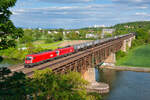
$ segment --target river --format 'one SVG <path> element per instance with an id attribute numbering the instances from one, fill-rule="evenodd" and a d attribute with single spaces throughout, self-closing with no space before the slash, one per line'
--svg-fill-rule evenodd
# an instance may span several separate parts
<path id="1" fill-rule="evenodd" d="M 8 67 L 18 64 L 22 63 L 21 62 L 21 61 L 10 59 L 4 59 L 0 58 L 0 67 Z"/>
<path id="2" fill-rule="evenodd" d="M 96 71 L 97 80 L 103 82 L 104 82 L 110 85 L 110 92 L 102 98 L 104 99 L 102 100 L 150 100 L 150 73 L 135 72 L 127 71 L 122 71 L 108 70 L 104 69 L 102 70 Z"/>

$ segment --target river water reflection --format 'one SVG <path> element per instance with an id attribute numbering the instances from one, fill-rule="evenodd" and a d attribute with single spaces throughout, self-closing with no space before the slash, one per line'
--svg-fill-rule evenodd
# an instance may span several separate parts
<path id="1" fill-rule="evenodd" d="M 0 67 L 8 67 L 22 63 L 21 61 L 10 59 L 1 59 L 0 62 Z"/>
<path id="2" fill-rule="evenodd" d="M 104 69 L 96 72 L 97 80 L 103 82 L 104 82 L 110 85 L 110 93 L 109 93 L 105 96 L 104 96 L 103 100 L 150 100 L 150 73 L 135 72 L 127 71 L 122 71 L 108 70 Z"/>

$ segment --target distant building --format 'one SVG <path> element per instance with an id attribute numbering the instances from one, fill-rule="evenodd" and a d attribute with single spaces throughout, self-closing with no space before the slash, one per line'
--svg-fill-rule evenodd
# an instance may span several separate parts
<path id="1" fill-rule="evenodd" d="M 127 25 L 125 25 L 124 28 L 129 28 L 129 26 Z"/>
<path id="2" fill-rule="evenodd" d="M 116 30 L 114 29 L 103 29 L 103 33 L 107 33 L 111 34 Z"/>
<path id="3" fill-rule="evenodd" d="M 68 34 L 72 31 L 68 31 L 66 33 Z"/>
<path id="4" fill-rule="evenodd" d="M 63 35 L 66 35 L 66 33 L 67 32 L 63 31 Z"/>
<path id="5" fill-rule="evenodd" d="M 75 33 L 80 34 L 80 32 L 79 31 L 75 31 Z"/>
<path id="6" fill-rule="evenodd" d="M 48 31 L 48 34 L 52 34 L 52 32 L 50 31 Z"/>
<path id="7" fill-rule="evenodd" d="M 123 27 L 125 28 L 134 28 L 134 26 L 130 26 L 126 25 L 126 26 Z"/>
<path id="8" fill-rule="evenodd" d="M 90 33 L 91 34 L 86 34 L 86 38 L 97 38 L 98 36 L 94 34 Z"/>
<path id="9" fill-rule="evenodd" d="M 56 34 L 59 32 L 55 31 L 53 32 Z"/>
<path id="10" fill-rule="evenodd" d="M 104 38 L 105 34 L 112 34 L 112 36 L 114 31 L 115 33 L 115 29 L 103 29 L 102 31 L 101 38 Z"/>

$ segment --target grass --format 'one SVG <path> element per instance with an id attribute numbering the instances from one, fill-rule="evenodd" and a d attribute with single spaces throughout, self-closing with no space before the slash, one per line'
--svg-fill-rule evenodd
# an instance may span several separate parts
<path id="1" fill-rule="evenodd" d="M 20 50 L 17 48 L 8 48 L 10 49 L 1 50 L 0 52 L 0 56 L 3 56 L 4 58 L 11 59 L 16 59 L 21 61 L 24 60 L 24 59 L 27 54 L 31 54 L 31 52 L 26 49 L 27 50 Z M 60 44 L 65 41 L 60 41 L 52 43 L 45 43 L 41 40 L 39 41 L 37 41 L 33 42 L 34 47 L 35 47 L 37 48 L 33 49 L 33 52 L 39 52 L 45 50 L 49 50 L 49 49 L 53 50 L 58 48 L 59 46 L 60 48 L 59 44 Z M 26 46 L 21 46 L 24 47 Z"/>
<path id="2" fill-rule="evenodd" d="M 44 40 L 36 40 L 38 41 L 34 41 L 33 44 L 35 47 L 40 47 L 44 49 L 52 49 L 53 50 L 59 48 L 57 47 L 61 47 L 59 45 L 65 41 L 59 41 L 52 43 L 44 43 Z M 25 44 L 18 44 L 19 49 L 20 48 L 25 47 Z"/>
<path id="3" fill-rule="evenodd" d="M 150 45 L 142 45 L 144 46 L 140 46 L 131 50 L 129 50 L 128 54 L 126 54 L 128 55 L 122 58 L 117 61 L 116 65 L 121 66 L 126 66 L 141 67 L 150 67 Z"/>
<path id="4" fill-rule="evenodd" d="M 58 42 L 50 43 L 36 43 L 38 42 L 34 43 L 36 48 L 37 47 L 39 46 L 46 49 L 53 49 L 53 50 L 59 47 L 59 45 L 64 41 L 56 41 Z"/>

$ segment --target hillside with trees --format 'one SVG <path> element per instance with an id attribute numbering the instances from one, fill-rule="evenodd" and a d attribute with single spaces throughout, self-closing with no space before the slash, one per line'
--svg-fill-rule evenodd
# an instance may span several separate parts
<path id="1" fill-rule="evenodd" d="M 118 35 L 131 33 L 135 33 L 136 37 L 136 38 L 132 43 L 132 45 L 133 43 L 132 48 L 140 45 L 149 44 L 150 42 L 150 37 L 149 39 L 150 35 L 150 21 L 139 21 L 137 22 L 130 22 L 126 23 L 118 24 L 112 27 L 113 28 L 116 30 L 115 33 L 115 35 Z"/>
<path id="2" fill-rule="evenodd" d="M 117 62 L 116 64 L 120 66 L 141 66 L 145 67 L 149 66 L 149 64 L 147 60 L 148 58 L 148 54 L 146 57 L 146 53 L 147 55 L 149 51 L 150 37 L 150 21 L 144 21 L 140 22 L 132 22 L 128 23 L 120 24 L 115 25 L 114 27 L 116 30 L 116 35 L 124 34 L 129 33 L 135 33 L 136 37 L 137 38 L 133 41 L 132 42 L 132 48 L 129 49 L 127 53 L 121 51 L 117 52 Z"/>
<path id="3" fill-rule="evenodd" d="M 138 31 L 138 30 L 142 30 L 141 29 L 145 31 L 150 32 L 150 21 L 140 21 L 136 22 L 131 22 L 118 24 L 112 27 L 113 28 L 117 29 L 116 30 L 115 34 L 116 32 L 116 35 L 125 34 L 132 32 L 134 33 Z"/>

